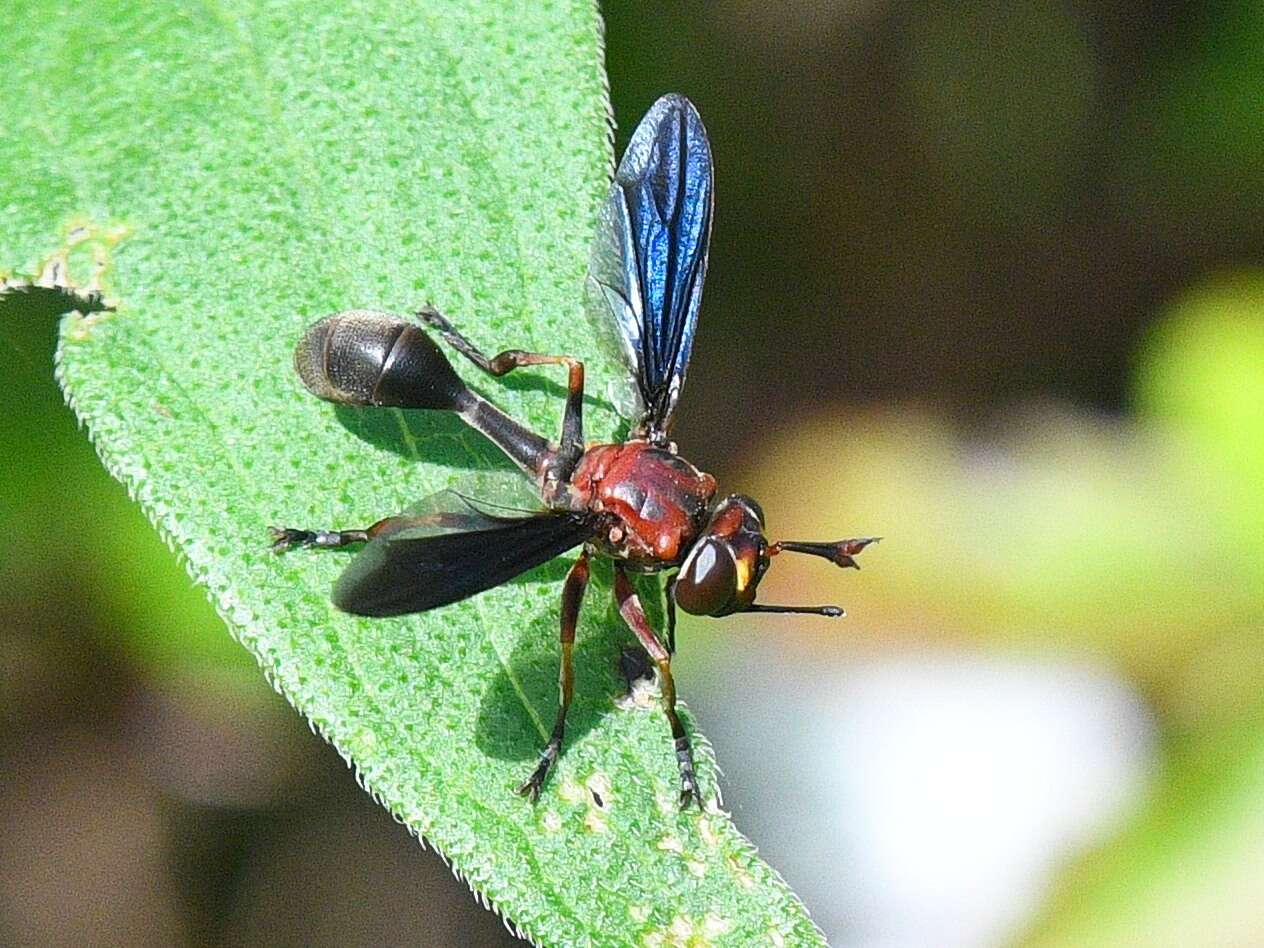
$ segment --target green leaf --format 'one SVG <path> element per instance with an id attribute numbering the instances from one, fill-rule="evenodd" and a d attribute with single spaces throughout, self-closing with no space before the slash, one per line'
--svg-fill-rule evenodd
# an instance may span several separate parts
<path id="1" fill-rule="evenodd" d="M 326 596 L 346 557 L 337 553 L 275 556 L 267 550 L 266 525 L 363 525 L 471 472 L 505 468 L 494 449 L 444 415 L 337 410 L 306 395 L 289 366 L 302 327 L 325 313 L 352 307 L 406 311 L 429 300 L 484 346 L 574 352 L 589 362 L 588 437 L 609 437 L 618 425 L 604 394 L 621 373 L 597 345 L 579 307 L 587 244 L 612 157 L 598 18 L 589 0 L 503 4 L 377 0 L 321 8 L 292 0 L 88 4 L 22 1 L 0 7 L 10 62 L 0 83 L 6 134 L 0 154 L 0 275 L 59 287 L 71 297 L 98 292 L 114 310 L 64 317 L 59 355 L 63 386 L 109 469 L 126 484 L 275 686 L 348 758 L 366 787 L 533 941 L 550 944 L 821 943 L 821 936 L 795 897 L 714 804 L 703 814 L 676 810 L 677 773 L 664 719 L 655 707 L 618 708 L 617 653 L 630 638 L 608 608 L 608 575 L 590 589 L 577 649 L 578 691 L 563 759 L 535 808 L 510 792 L 532 767 L 555 708 L 560 562 L 517 582 L 433 614 L 373 622 L 336 613 Z M 560 379 L 545 372 L 492 387 L 471 377 L 506 409 L 550 435 L 560 422 Z M 717 777 L 711 752 L 697 734 L 704 787 L 714 793 Z"/>

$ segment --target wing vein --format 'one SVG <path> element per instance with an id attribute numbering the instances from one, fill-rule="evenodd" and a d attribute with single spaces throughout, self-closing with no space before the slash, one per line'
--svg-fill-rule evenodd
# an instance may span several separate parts
<path id="1" fill-rule="evenodd" d="M 599 292 L 589 295 L 590 306 L 614 322 L 622 338 L 624 354 L 640 395 L 642 416 L 637 423 L 640 435 L 664 440 L 688 369 L 705 271 L 712 217 L 712 159 L 706 132 L 692 104 L 681 95 L 667 95 L 658 100 L 638 126 L 620 162 L 601 215 L 590 258 L 589 276 Z"/>

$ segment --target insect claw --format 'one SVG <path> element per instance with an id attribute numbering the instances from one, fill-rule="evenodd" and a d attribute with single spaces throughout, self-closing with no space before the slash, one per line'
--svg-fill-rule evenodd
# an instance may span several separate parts
<path id="1" fill-rule="evenodd" d="M 525 781 L 515 789 L 515 794 L 527 798 L 531 804 L 537 803 L 541 792 L 541 780 L 537 779 L 537 774 L 533 772 L 532 776 Z"/>
<path id="2" fill-rule="evenodd" d="M 527 797 L 532 804 L 537 802 L 540 796 L 542 787 L 553 762 L 557 755 L 557 749 L 551 744 L 546 749 L 536 767 L 526 781 L 516 788 L 515 793 L 520 796 Z"/>
<path id="3" fill-rule="evenodd" d="M 679 801 L 679 807 L 682 811 L 688 809 L 691 803 L 696 804 L 700 811 L 704 808 L 701 797 L 696 784 L 686 784 L 682 786 Z"/>
<path id="4" fill-rule="evenodd" d="M 307 545 L 313 542 L 315 536 L 310 531 L 288 528 L 281 528 L 270 526 L 268 532 L 272 540 L 271 547 L 273 552 L 279 554 L 299 546 Z"/>

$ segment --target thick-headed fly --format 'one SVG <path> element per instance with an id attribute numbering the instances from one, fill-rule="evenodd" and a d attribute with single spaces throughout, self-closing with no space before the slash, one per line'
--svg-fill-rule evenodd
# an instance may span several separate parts
<path id="1" fill-rule="evenodd" d="M 422 309 L 419 324 L 377 312 L 346 311 L 313 324 L 296 347 L 295 367 L 306 388 L 322 399 L 345 404 L 454 412 L 497 445 L 530 479 L 544 507 L 534 514 L 510 513 L 446 491 L 417 509 L 353 530 L 273 529 L 274 548 L 366 546 L 335 583 L 332 600 L 347 613 L 389 617 L 438 608 L 484 591 L 582 545 L 562 588 L 560 698 L 555 727 L 536 767 L 517 792 L 535 800 L 560 749 L 573 688 L 572 654 L 578 616 L 593 554 L 613 559 L 614 593 L 619 611 L 656 666 L 679 767 L 682 807 L 700 798 L 689 739 L 678 718 L 671 666 L 676 606 L 695 615 L 722 616 L 760 611 L 842 616 L 839 607 L 767 605 L 756 601 L 756 589 L 775 554 L 805 552 L 847 568 L 873 537 L 823 542 L 767 541 L 760 505 L 744 495 L 717 495 L 715 479 L 681 457 L 667 435 L 689 364 L 706 267 L 713 209 L 712 157 L 706 132 L 693 105 L 681 95 L 666 95 L 655 103 L 632 136 L 599 216 L 587 280 L 588 305 L 616 326 L 639 400 L 636 424 L 627 442 L 585 446 L 582 429 L 583 362 L 571 357 L 509 349 L 489 358 L 433 308 Z M 553 443 L 518 423 L 462 383 L 430 332 L 487 374 L 498 377 L 525 366 L 562 365 L 569 371 L 568 390 L 559 440 Z M 627 574 L 670 571 L 665 642 L 653 630 Z"/>

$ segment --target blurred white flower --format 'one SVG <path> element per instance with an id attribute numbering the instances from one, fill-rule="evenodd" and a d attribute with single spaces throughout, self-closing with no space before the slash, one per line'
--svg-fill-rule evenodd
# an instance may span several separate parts
<path id="1" fill-rule="evenodd" d="M 693 695 L 703 726 L 711 733 L 726 769 L 725 793 L 766 857 L 801 894 L 835 946 L 961 948 L 1007 944 L 1039 906 L 1054 871 L 1071 855 L 1103 837 L 1138 800 L 1155 757 L 1154 727 L 1148 710 L 1126 684 L 1103 668 L 1057 661 L 946 652 L 889 657 L 857 663 L 774 653 L 767 639 L 706 654 L 711 682 L 742 682 L 741 692 L 716 690 Z M 703 679 L 682 671 L 682 682 Z"/>

